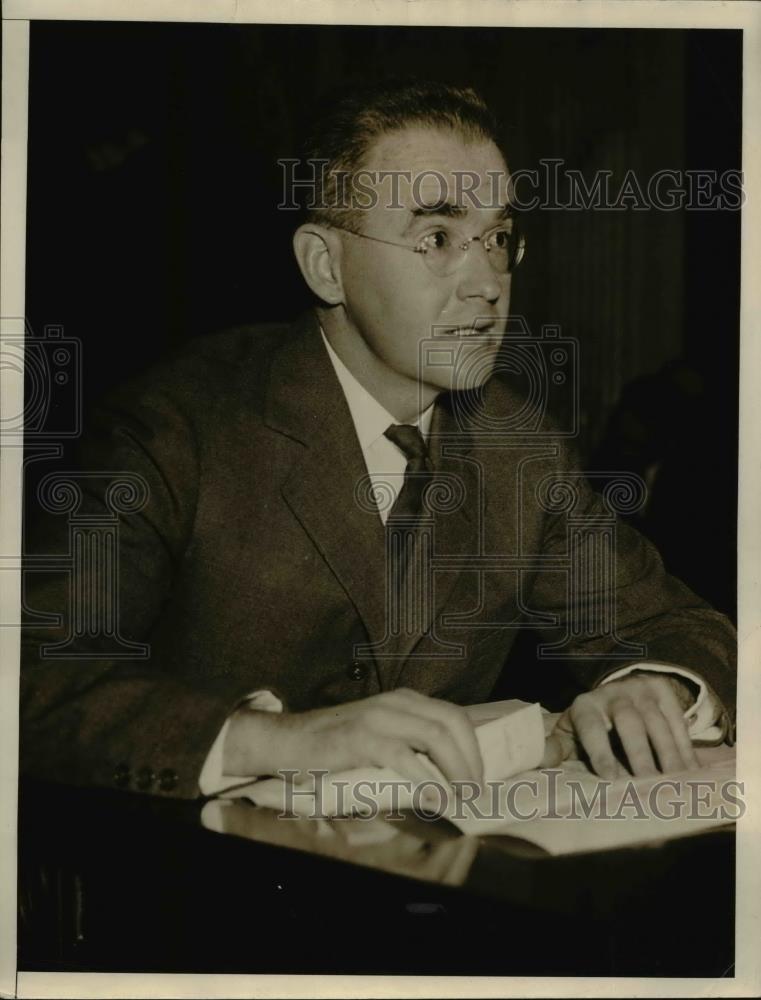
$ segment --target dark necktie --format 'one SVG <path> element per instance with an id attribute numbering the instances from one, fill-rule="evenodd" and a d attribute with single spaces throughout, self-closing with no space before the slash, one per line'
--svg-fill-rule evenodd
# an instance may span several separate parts
<path id="1" fill-rule="evenodd" d="M 387 552 L 387 595 L 388 633 L 402 638 L 424 632 L 430 619 L 430 597 L 426 561 L 430 556 L 430 537 L 424 539 L 420 530 L 424 511 L 423 494 L 432 478 L 433 471 L 426 445 L 418 428 L 411 425 L 391 425 L 385 432 L 385 436 L 400 448 L 407 460 L 403 485 L 389 513 L 386 524 Z"/>
<path id="2" fill-rule="evenodd" d="M 402 520 L 411 525 L 423 512 L 423 493 L 432 477 L 432 468 L 426 445 L 418 427 L 405 424 L 399 425 L 393 424 L 384 433 L 387 438 L 399 447 L 407 459 L 403 485 L 389 513 L 387 525 Z"/>

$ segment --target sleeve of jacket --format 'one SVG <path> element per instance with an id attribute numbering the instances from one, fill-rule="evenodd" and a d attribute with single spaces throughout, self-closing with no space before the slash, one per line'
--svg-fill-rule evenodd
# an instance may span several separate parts
<path id="1" fill-rule="evenodd" d="M 21 682 L 21 772 L 43 779 L 74 784 L 111 785 L 184 797 L 196 797 L 204 759 L 230 712 L 247 693 L 245 685 L 217 676 L 207 684 L 201 670 L 191 679 L 180 671 L 168 671 L 150 655 L 150 632 L 170 595 L 174 575 L 191 538 L 202 463 L 198 398 L 203 396 L 203 378 L 191 372 L 183 377 L 142 382 L 116 394 L 94 415 L 71 472 L 58 473 L 51 495 L 69 489 L 79 500 L 67 515 L 53 512 L 45 497 L 32 499 L 35 526 L 27 532 Z M 109 556 L 82 557 L 85 533 L 72 530 L 93 525 L 96 533 L 113 515 L 113 493 L 108 490 L 122 476 L 146 496 L 140 510 L 117 513 L 118 541 L 111 555 L 118 565 L 118 592 L 108 600 Z M 56 558 L 69 563 L 70 569 L 55 568 Z M 80 558 L 71 558 L 78 545 Z"/>
<path id="2" fill-rule="evenodd" d="M 540 476 L 531 485 L 531 502 L 541 507 L 544 517 L 541 555 L 550 565 L 555 558 L 558 568 L 537 572 L 531 594 L 531 608 L 546 616 L 547 624 L 540 628 L 540 658 L 564 659 L 583 686 L 591 688 L 625 665 L 644 661 L 686 667 L 704 679 L 724 708 L 727 730 L 733 739 L 736 690 L 736 634 L 729 620 L 693 593 L 686 585 L 667 573 L 655 547 L 629 524 L 615 516 L 614 495 L 605 498 L 593 490 L 567 447 L 561 443 L 553 470 L 539 464 Z"/>

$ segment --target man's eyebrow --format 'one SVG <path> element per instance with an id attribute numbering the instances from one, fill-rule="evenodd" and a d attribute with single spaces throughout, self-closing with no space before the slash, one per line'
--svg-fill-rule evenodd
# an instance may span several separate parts
<path id="1" fill-rule="evenodd" d="M 451 218 L 460 218 L 466 214 L 466 210 L 464 206 L 459 205 L 446 201 L 441 201 L 427 205 L 418 205 L 410 211 L 415 219 L 423 217 L 436 216 L 441 216 Z"/>
<path id="2" fill-rule="evenodd" d="M 463 206 L 447 201 L 441 201 L 426 205 L 419 205 L 411 210 L 412 218 L 407 229 L 419 219 L 432 217 L 461 218 L 467 215 L 467 209 Z M 500 207 L 496 219 L 498 223 L 515 216 L 515 207 L 508 203 Z"/>

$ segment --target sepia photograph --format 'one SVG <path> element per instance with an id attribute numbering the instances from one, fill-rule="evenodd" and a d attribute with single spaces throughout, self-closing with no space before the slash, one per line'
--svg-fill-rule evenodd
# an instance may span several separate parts
<path id="1" fill-rule="evenodd" d="M 737 751 L 757 735 L 758 662 L 741 643 L 758 625 L 758 467 L 738 462 L 757 414 L 748 340 L 754 322 L 749 148 L 758 167 L 758 46 L 760 5 L 642 4 L 483 4 L 446 16 L 438 3 L 415 4 L 414 20 L 377 5 L 289 5 L 283 17 L 252 3 L 229 15 L 147 2 L 131 15 L 101 2 L 57 16 L 51 3 L 4 10 L 2 403 L 3 549 L 0 553 L 6 757 L 3 816 L 16 841 L 7 858 L 13 996 L 350 995 L 389 996 L 395 980 L 422 996 L 532 995 L 531 981 L 555 983 L 556 995 L 739 995 L 745 861 L 753 820 L 750 760 Z M 261 983 L 226 994 L 223 975 Z"/>

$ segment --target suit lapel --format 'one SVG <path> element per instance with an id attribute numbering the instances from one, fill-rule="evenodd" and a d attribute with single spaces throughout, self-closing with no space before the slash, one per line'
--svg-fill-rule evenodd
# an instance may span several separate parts
<path id="1" fill-rule="evenodd" d="M 410 634 L 390 635 L 387 627 L 386 534 L 376 508 L 361 488 L 367 481 L 367 471 L 350 412 L 322 340 L 316 315 L 309 313 L 297 325 L 295 333 L 276 354 L 269 373 L 266 418 L 268 425 L 291 439 L 298 452 L 282 488 L 284 499 L 326 560 L 365 624 L 384 690 L 396 685 L 405 663 L 446 602 L 461 571 L 463 559 L 479 551 L 480 501 L 481 492 L 477 466 L 468 457 L 473 439 L 458 424 L 446 394 L 436 403 L 428 446 L 443 496 L 451 491 L 453 500 L 439 504 L 434 514 L 433 539 L 432 598 L 430 614 L 418 617 L 419 626 Z"/>
<path id="2" fill-rule="evenodd" d="M 461 573 L 463 561 L 479 552 L 480 504 L 482 495 L 478 465 L 469 457 L 473 442 L 471 435 L 459 425 L 453 412 L 451 396 L 444 394 L 437 401 L 428 442 L 429 451 L 435 472 L 435 491 L 432 498 L 433 524 L 432 564 L 430 568 L 430 610 L 427 615 L 417 616 L 421 627 L 411 634 L 401 634 L 396 648 L 397 656 L 390 679 L 390 686 L 398 686 L 407 659 L 415 655 L 415 649 L 442 611 Z M 445 647 L 438 649 L 435 635 L 427 645 L 426 657 L 447 651 Z"/>
<path id="3" fill-rule="evenodd" d="M 367 470 L 347 404 L 323 344 L 316 318 L 312 313 L 300 321 L 298 332 L 277 354 L 270 369 L 266 417 L 269 426 L 293 439 L 300 451 L 282 488 L 284 499 L 318 548 L 362 618 L 372 643 L 382 641 L 385 630 L 385 603 L 383 599 L 385 540 L 383 525 L 373 504 L 364 499 L 361 488 L 366 481 Z"/>

